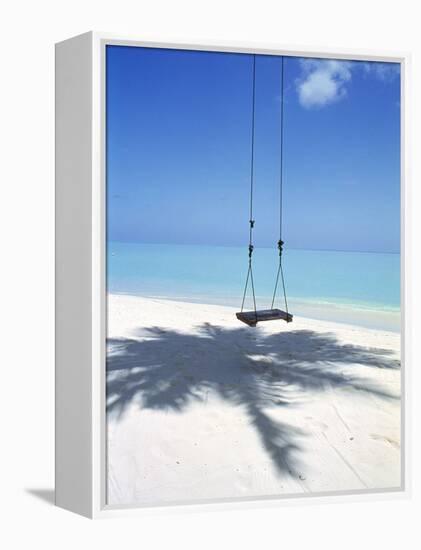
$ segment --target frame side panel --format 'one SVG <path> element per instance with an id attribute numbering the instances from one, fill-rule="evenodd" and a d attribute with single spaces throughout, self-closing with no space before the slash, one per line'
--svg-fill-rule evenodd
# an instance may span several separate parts
<path id="1" fill-rule="evenodd" d="M 92 34 L 88 33 L 56 45 L 56 212 L 56 359 L 55 364 L 56 384 L 55 423 L 56 447 L 56 475 L 55 483 L 56 505 L 87 516 L 92 517 L 92 290 L 91 286 L 92 266 Z"/>

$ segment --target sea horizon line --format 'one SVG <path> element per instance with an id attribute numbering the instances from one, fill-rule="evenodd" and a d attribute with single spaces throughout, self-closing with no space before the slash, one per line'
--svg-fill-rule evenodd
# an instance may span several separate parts
<path id="1" fill-rule="evenodd" d="M 200 247 L 223 248 L 248 248 L 248 244 L 234 244 L 228 245 L 220 244 L 198 243 L 181 243 L 159 242 L 149 242 L 130 240 L 126 241 L 109 239 L 106 243 L 131 244 L 135 244 L 151 246 L 186 246 Z M 374 254 L 401 255 L 400 251 L 363 250 L 353 249 L 318 248 L 292 247 L 288 247 L 285 243 L 284 250 L 304 251 L 315 252 L 340 252 L 359 253 Z M 254 249 L 277 249 L 277 242 L 274 246 L 263 245 L 255 245 Z"/>

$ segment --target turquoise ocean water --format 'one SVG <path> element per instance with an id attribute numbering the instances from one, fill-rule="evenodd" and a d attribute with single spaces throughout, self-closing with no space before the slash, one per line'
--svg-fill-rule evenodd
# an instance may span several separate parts
<path id="1" fill-rule="evenodd" d="M 285 250 L 283 260 L 289 309 L 293 314 L 380 329 L 399 331 L 400 326 L 400 258 L 399 254 L 300 250 Z M 247 247 L 223 247 L 109 242 L 107 249 L 107 292 L 240 307 L 248 265 Z M 254 252 L 254 274 L 258 309 L 270 307 L 277 267 L 278 258 L 276 249 L 256 248 Z M 276 306 L 283 308 L 283 298 L 280 291 Z M 246 303 L 250 308 L 252 304 L 250 293 Z"/>

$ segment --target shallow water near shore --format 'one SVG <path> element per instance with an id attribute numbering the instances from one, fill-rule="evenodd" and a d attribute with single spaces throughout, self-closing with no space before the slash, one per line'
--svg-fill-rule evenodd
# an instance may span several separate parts
<path id="1" fill-rule="evenodd" d="M 296 315 L 383 330 L 400 331 L 400 255 L 381 253 L 295 250 L 284 251 L 283 262 L 289 310 Z M 223 247 L 109 242 L 107 257 L 107 290 L 111 293 L 163 298 L 181 301 L 224 305 L 240 307 L 247 270 L 247 250 L 243 247 Z M 276 274 L 278 258 L 276 249 L 256 248 L 254 254 L 254 275 L 258 308 L 270 307 Z M 285 302 L 280 288 L 275 306 L 285 309 Z M 253 308 L 250 292 L 244 308 Z"/>

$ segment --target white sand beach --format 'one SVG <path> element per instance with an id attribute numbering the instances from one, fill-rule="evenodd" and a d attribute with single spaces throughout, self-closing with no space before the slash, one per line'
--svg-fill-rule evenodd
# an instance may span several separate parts
<path id="1" fill-rule="evenodd" d="M 108 299 L 108 350 L 107 373 L 108 435 L 108 503 L 112 505 L 147 505 L 284 495 L 387 489 L 400 487 L 400 334 L 296 317 L 291 324 L 273 321 L 250 328 L 237 320 L 234 308 L 111 294 Z"/>

